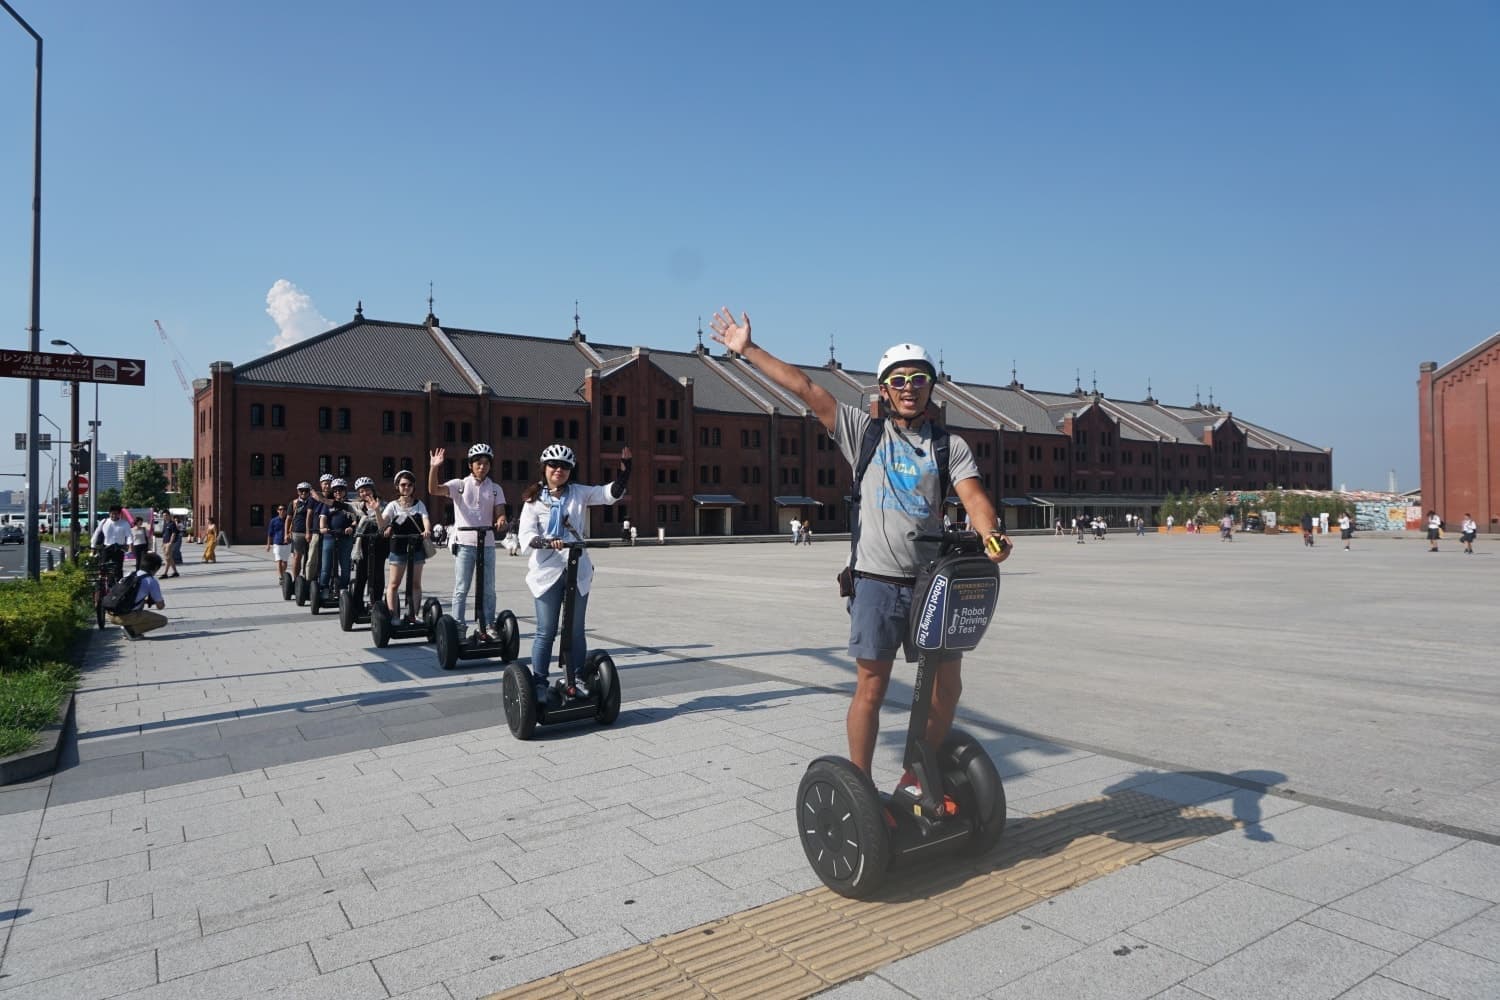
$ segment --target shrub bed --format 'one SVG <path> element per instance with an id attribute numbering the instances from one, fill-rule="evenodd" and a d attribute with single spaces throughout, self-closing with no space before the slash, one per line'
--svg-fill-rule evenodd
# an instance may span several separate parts
<path id="1" fill-rule="evenodd" d="M 77 685 L 77 669 L 65 659 L 84 624 L 91 594 L 90 571 L 87 566 L 68 564 L 34 581 L 28 579 L 0 582 L 0 757 L 25 751 L 32 745 L 39 730 L 55 721 L 57 712 Z"/>

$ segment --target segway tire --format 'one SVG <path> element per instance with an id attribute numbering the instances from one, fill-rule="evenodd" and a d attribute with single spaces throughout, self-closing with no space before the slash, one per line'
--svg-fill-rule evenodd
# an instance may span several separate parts
<path id="1" fill-rule="evenodd" d="M 391 619 L 383 604 L 379 604 L 372 607 L 371 612 L 371 634 L 376 648 L 387 648 L 391 637 Z"/>
<path id="2" fill-rule="evenodd" d="M 435 636 L 436 653 L 440 667 L 446 671 L 454 669 L 458 661 L 461 644 L 461 638 L 457 622 L 450 616 L 444 615 L 436 620 L 433 629 Z"/>
<path id="3" fill-rule="evenodd" d="M 284 600 L 291 600 L 295 587 L 295 580 L 291 573 L 284 571 L 282 575 L 281 586 L 282 595 Z"/>
<path id="4" fill-rule="evenodd" d="M 347 589 L 339 593 L 339 621 L 341 630 L 345 632 L 351 632 L 357 612 L 354 598 Z"/>
<path id="5" fill-rule="evenodd" d="M 303 607 L 307 604 L 309 593 L 309 582 L 306 577 L 299 576 L 296 580 L 294 590 L 295 602 L 298 607 Z"/>
<path id="6" fill-rule="evenodd" d="M 538 720 L 538 715 L 530 668 L 525 663 L 511 663 L 505 668 L 502 683 L 503 704 L 508 726 L 514 738 L 524 741 L 531 739 Z"/>
<path id="7" fill-rule="evenodd" d="M 953 729 L 944 741 L 939 754 L 939 764 L 945 788 L 956 800 L 960 817 L 968 815 L 972 831 L 971 837 L 963 846 L 963 853 L 973 855 L 984 854 L 994 847 L 1003 834 L 1006 821 L 1006 803 L 1002 780 L 992 760 L 978 740 L 962 730 Z"/>
<path id="8" fill-rule="evenodd" d="M 311 589 L 309 601 L 311 613 L 316 616 L 320 614 L 323 594 L 321 586 L 314 585 Z"/>
<path id="9" fill-rule="evenodd" d="M 97 630 L 103 630 L 105 626 L 106 614 L 101 600 L 96 600 L 95 604 L 96 620 Z"/>
<path id="10" fill-rule="evenodd" d="M 501 662 L 510 663 L 517 658 L 519 651 L 519 626 L 515 615 L 509 610 L 503 610 L 496 617 L 494 625 L 494 634 L 500 639 L 501 651 Z"/>
<path id="11" fill-rule="evenodd" d="M 585 664 L 584 677 L 598 699 L 595 718 L 598 723 L 605 726 L 612 725 L 618 717 L 621 706 L 621 692 L 618 671 L 611 658 L 606 652 L 596 651 L 589 654 Z"/>
<path id="12" fill-rule="evenodd" d="M 868 776 L 849 761 L 839 757 L 823 757 L 811 762 L 800 783 L 797 796 L 797 822 L 804 853 L 823 884 L 839 895 L 859 899 L 868 898 L 878 891 L 886 876 L 890 857 L 890 845 L 881 800 Z"/>
<path id="13" fill-rule="evenodd" d="M 435 624 L 442 615 L 441 602 L 435 597 L 428 597 L 421 604 L 421 618 L 427 629 L 426 641 L 435 642 Z"/>

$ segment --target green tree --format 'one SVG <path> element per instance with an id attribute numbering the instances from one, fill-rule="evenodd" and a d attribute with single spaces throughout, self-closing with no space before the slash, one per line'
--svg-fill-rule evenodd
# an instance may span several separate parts
<path id="1" fill-rule="evenodd" d="M 164 471 L 149 455 L 131 463 L 126 472 L 123 491 L 124 505 L 128 507 L 148 507 L 158 510 L 167 506 L 167 480 Z"/>
<path id="2" fill-rule="evenodd" d="M 176 491 L 178 495 L 178 506 L 191 508 L 193 499 L 194 466 L 192 460 L 188 459 L 179 465 L 176 476 Z"/>
<path id="3" fill-rule="evenodd" d="M 123 505 L 120 491 L 118 487 L 111 487 L 100 492 L 97 502 L 101 513 L 107 511 L 110 507 Z"/>

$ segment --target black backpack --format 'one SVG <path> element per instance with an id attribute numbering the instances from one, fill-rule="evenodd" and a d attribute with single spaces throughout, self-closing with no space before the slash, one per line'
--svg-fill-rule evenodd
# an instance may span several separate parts
<path id="1" fill-rule="evenodd" d="M 111 587 L 102 600 L 101 605 L 106 612 L 116 613 L 127 612 L 134 609 L 141 580 L 143 575 L 137 571 L 127 575 Z"/>

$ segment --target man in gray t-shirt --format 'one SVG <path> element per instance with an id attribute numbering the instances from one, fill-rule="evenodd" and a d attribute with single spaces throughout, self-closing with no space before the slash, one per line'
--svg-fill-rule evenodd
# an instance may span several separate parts
<path id="1" fill-rule="evenodd" d="M 904 648 L 914 583 L 920 565 L 936 553 L 935 543 L 917 543 L 916 535 L 942 533 L 944 504 L 933 446 L 934 427 L 927 414 L 936 373 L 930 354 L 915 344 L 900 344 L 886 352 L 877 368 L 883 425 L 881 440 L 860 484 L 860 534 L 855 560 L 855 592 L 848 605 L 851 620 L 849 649 L 858 667 L 856 687 L 846 720 L 851 761 L 869 774 L 879 727 L 879 714 L 897 653 Z M 842 405 L 798 368 L 773 356 L 752 341 L 749 316 L 742 314 L 738 322 L 726 308 L 712 318 L 713 339 L 746 359 L 767 377 L 802 400 L 830 433 L 851 465 L 856 464 L 863 436 L 872 418 L 855 407 Z M 982 487 L 971 451 L 962 438 L 949 434 L 949 478 L 977 533 L 993 540 L 990 558 L 997 564 L 1009 556 L 1011 546 Z M 952 725 L 961 689 L 961 654 L 939 662 L 925 739 L 939 748 Z M 900 785 L 921 794 L 909 772 Z"/>

